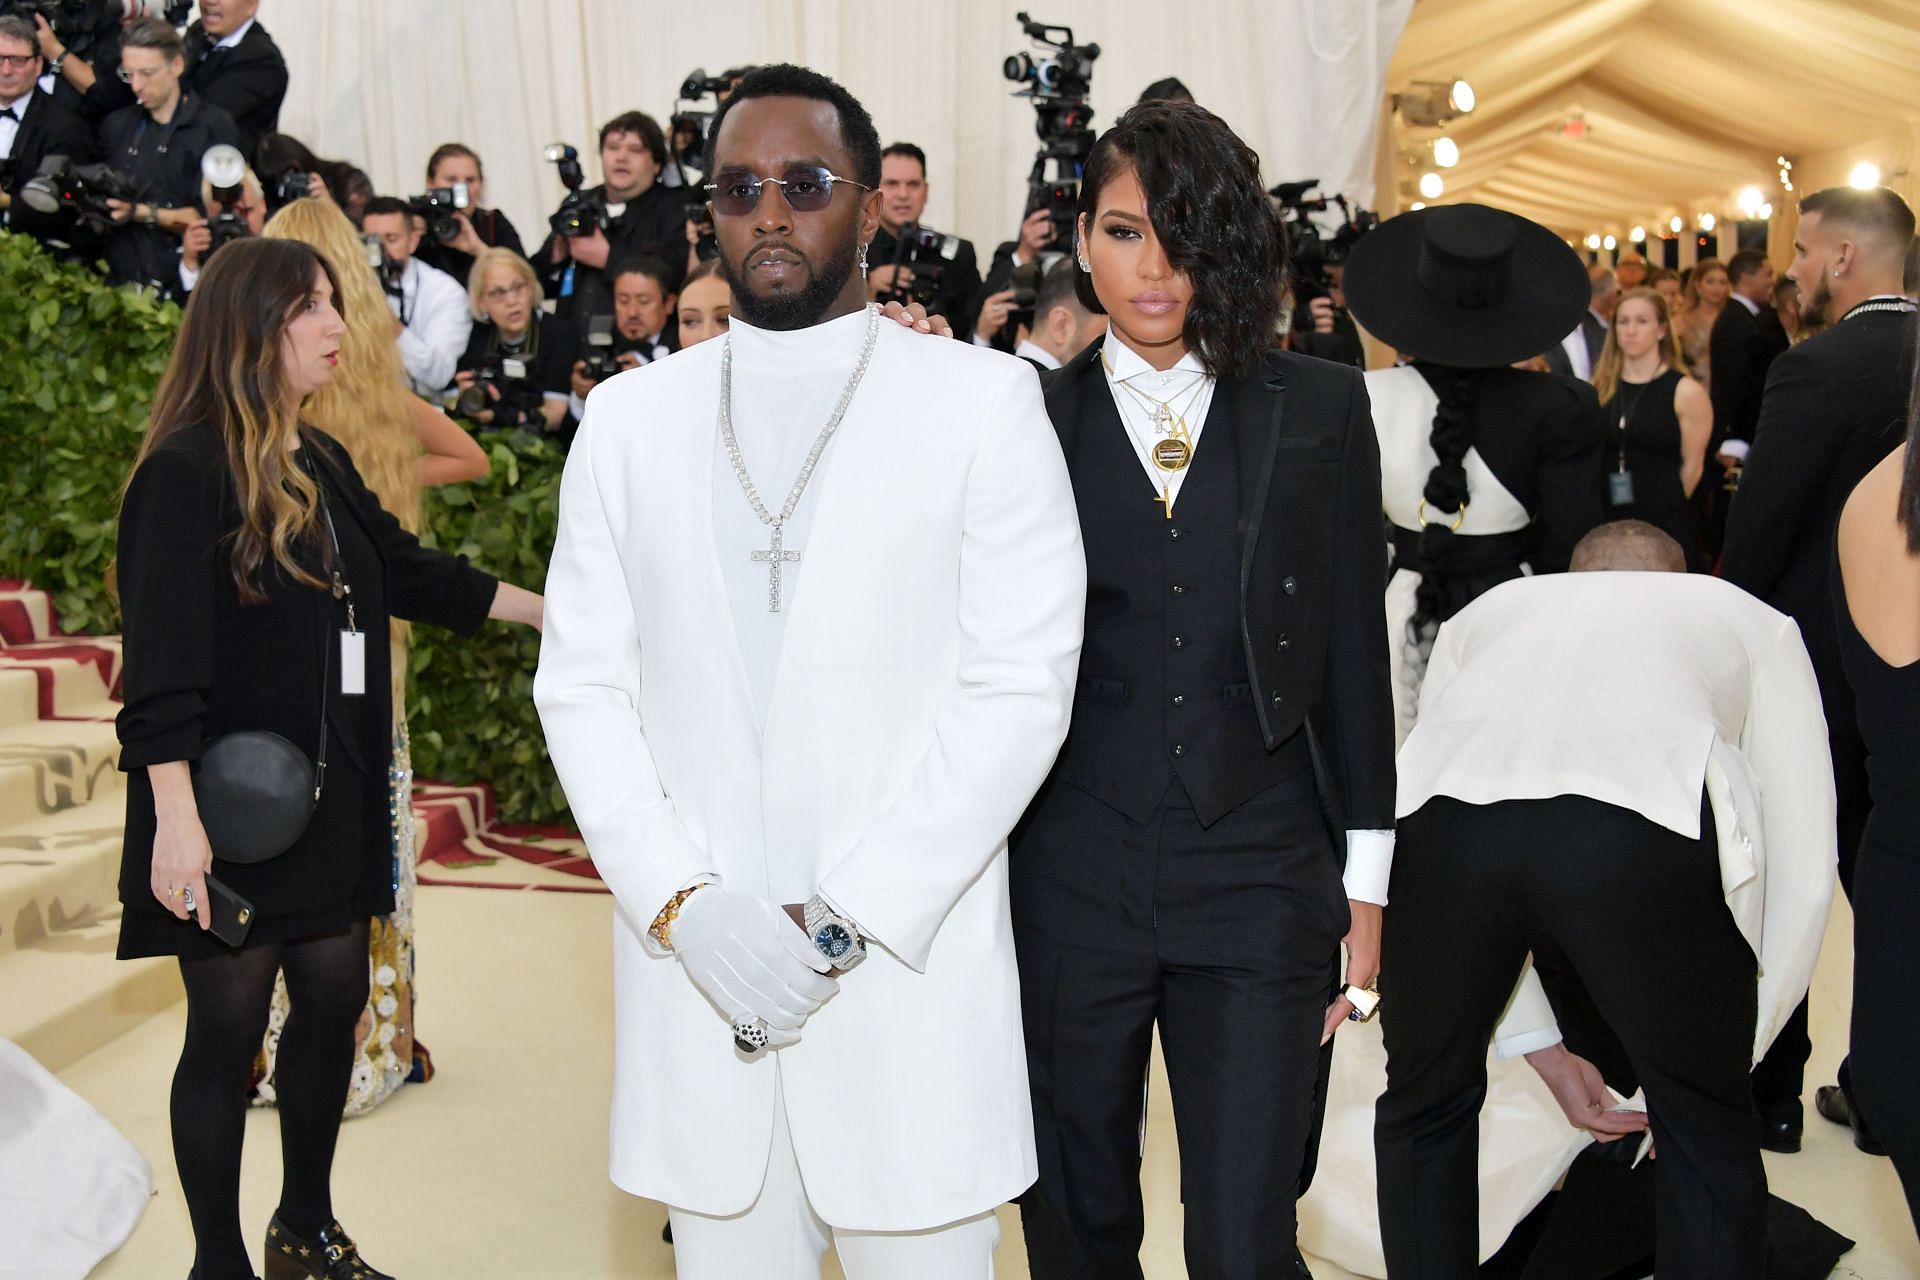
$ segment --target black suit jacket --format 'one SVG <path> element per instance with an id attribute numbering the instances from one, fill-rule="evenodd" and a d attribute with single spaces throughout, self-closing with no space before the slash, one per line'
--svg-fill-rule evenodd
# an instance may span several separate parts
<path id="1" fill-rule="evenodd" d="M 1757 317 L 1749 312 L 1739 298 L 1730 297 L 1718 316 L 1710 334 L 1709 357 L 1712 376 L 1710 385 L 1714 420 L 1708 456 L 1712 459 L 1725 439 L 1752 441 L 1759 417 L 1762 395 L 1771 363 L 1791 345 L 1772 308 L 1763 308 Z"/>
<path id="2" fill-rule="evenodd" d="M 277 131 L 280 109 L 288 88 L 288 71 L 280 50 L 264 27 L 256 20 L 236 46 L 215 50 L 216 40 L 205 32 L 203 23 L 197 22 L 189 29 L 186 82 L 191 91 L 231 115 L 241 136 L 240 148 L 250 161 L 262 135 Z"/>
<path id="3" fill-rule="evenodd" d="M 1244 533 L 1240 569 L 1240 631 L 1261 732 L 1270 751 L 1305 727 L 1330 824 L 1342 829 L 1392 829 L 1395 803 L 1394 731 L 1384 605 L 1386 573 L 1378 447 L 1363 379 L 1353 368 L 1283 352 L 1269 352 L 1259 373 L 1220 380 L 1208 416 L 1232 415 L 1238 459 L 1238 515 Z M 1061 369 L 1042 376 L 1049 415 L 1070 457 L 1076 434 L 1093 422 L 1087 407 L 1111 400 L 1096 342 Z"/>
<path id="4" fill-rule="evenodd" d="M 1596 368 L 1605 345 L 1607 330 L 1606 326 L 1591 309 L 1582 313 L 1579 329 L 1587 351 L 1589 371 Z M 1571 360 L 1563 344 L 1557 343 L 1542 354 L 1550 372 L 1570 376 L 1574 374 Z"/>
<path id="5" fill-rule="evenodd" d="M 27 181 L 36 175 L 46 156 L 65 155 L 76 165 L 93 163 L 100 157 L 91 131 L 80 117 L 60 106 L 52 96 L 36 88 L 28 101 L 9 159 L 11 174 L 5 186 L 12 200 L 7 223 L 10 229 L 46 241 L 60 241 L 84 252 L 93 239 L 81 236 L 74 216 L 64 211 L 42 215 L 27 205 L 20 195 Z"/>
<path id="6" fill-rule="evenodd" d="M 1914 316 L 1868 312 L 1843 321 L 1777 358 L 1770 368 L 1752 446 L 1728 519 L 1721 575 L 1797 620 L 1818 677 L 1830 730 L 1846 736 L 1858 733 L 1853 698 L 1841 667 L 1837 621 L 1829 597 L 1829 571 L 1838 516 L 1854 487 L 1903 440 L 1908 397 L 1913 383 Z"/>

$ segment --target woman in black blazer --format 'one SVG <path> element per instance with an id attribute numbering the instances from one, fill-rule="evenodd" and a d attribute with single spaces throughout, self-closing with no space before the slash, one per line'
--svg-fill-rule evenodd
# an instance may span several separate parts
<path id="1" fill-rule="evenodd" d="M 488 616 L 538 624 L 541 599 L 422 545 L 377 504 L 339 443 L 298 421 L 303 399 L 331 380 L 345 327 L 335 307 L 337 276 L 319 253 L 296 241 L 260 239 L 235 243 L 208 265 L 189 305 L 122 504 L 117 565 L 125 644 L 125 704 L 117 724 L 130 783 L 120 893 L 124 907 L 119 956 L 178 955 L 188 1000 L 188 1029 L 170 1100 L 175 1154 L 196 1237 L 196 1280 L 251 1278 L 237 1208 L 248 1073 L 264 1032 L 276 971 L 284 968 L 292 1005 L 278 1060 L 284 1188 L 267 1240 L 267 1277 L 375 1277 L 332 1215 L 328 1179 L 354 1047 L 354 1026 L 366 999 L 368 919 L 393 908 L 388 848 L 389 617 L 435 622 L 469 634 Z M 324 787 L 305 832 L 278 858 L 247 866 L 214 859 L 194 795 L 192 764 L 211 740 L 233 731 L 271 730 L 311 753 L 319 745 L 324 697 L 326 732 Z M 251 929 L 238 949 L 209 934 L 208 872 L 252 906 Z M 374 642 L 342 640 L 349 629 Z"/>

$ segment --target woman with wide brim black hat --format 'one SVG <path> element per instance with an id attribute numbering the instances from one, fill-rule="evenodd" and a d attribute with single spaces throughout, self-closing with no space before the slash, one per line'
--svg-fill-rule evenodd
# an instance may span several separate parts
<path id="1" fill-rule="evenodd" d="M 1411 730 L 1427 653 L 1438 625 L 1493 585 L 1527 573 L 1565 570 L 1576 541 L 1603 519 L 1599 490 L 1606 430 L 1592 387 L 1574 378 L 1511 367 L 1550 348 L 1575 327 L 1590 298 L 1586 272 L 1574 251 L 1547 228 L 1504 211 L 1475 204 L 1412 211 L 1387 221 L 1354 246 L 1344 278 L 1348 306 L 1361 325 L 1411 363 L 1365 375 L 1380 446 L 1384 506 L 1389 525 L 1393 573 L 1386 591 L 1398 740 Z"/>

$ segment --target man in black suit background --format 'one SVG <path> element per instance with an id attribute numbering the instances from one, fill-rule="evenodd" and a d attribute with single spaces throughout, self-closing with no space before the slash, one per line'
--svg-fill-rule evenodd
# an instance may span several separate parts
<path id="1" fill-rule="evenodd" d="M 920 222 L 929 194 L 925 153 L 913 143 L 895 142 L 882 152 L 881 225 L 868 249 L 868 288 L 870 297 L 891 297 L 914 282 L 915 268 L 904 261 L 913 255 L 913 245 L 902 241 L 924 230 Z M 948 235 L 941 248 L 931 251 L 939 260 L 939 277 L 925 306 L 929 313 L 947 316 L 957 338 L 970 339 L 976 317 L 966 306 L 981 285 L 976 250 L 971 241 Z"/>
<path id="2" fill-rule="evenodd" d="M 1581 317 L 1579 326 L 1558 345 L 1543 354 L 1549 371 L 1569 375 L 1589 382 L 1604 346 L 1619 291 L 1614 272 L 1596 264 L 1589 269 L 1591 299 L 1587 312 Z"/>
<path id="3" fill-rule="evenodd" d="M 1018 327 L 1014 354 L 1034 365 L 1039 373 L 1059 369 L 1106 331 L 1105 318 L 1089 311 L 1079 299 L 1075 285 L 1076 264 L 1064 256 L 1042 275 L 1034 296 L 1031 322 Z"/>
<path id="4" fill-rule="evenodd" d="M 1713 419 L 1705 473 L 1694 494 L 1701 515 L 1703 538 L 1710 557 L 1722 550 L 1732 493 L 1752 440 L 1769 366 L 1791 343 L 1773 307 L 1774 266 L 1762 252 L 1741 249 L 1728 260 L 1727 269 L 1733 291 L 1713 326 L 1709 341 Z"/>
<path id="5" fill-rule="evenodd" d="M 81 248 L 85 242 L 72 215 L 64 211 L 51 214 L 37 212 L 20 197 L 24 187 L 49 155 L 65 155 L 75 164 L 92 163 L 98 156 L 91 132 L 79 117 L 59 106 L 52 96 L 35 85 L 44 65 L 33 25 L 13 14 L 0 18 L 0 176 L 0 226 L 55 246 Z"/>
<path id="6" fill-rule="evenodd" d="M 76 27 L 63 20 L 57 32 L 42 13 L 32 15 L 46 80 L 41 86 L 61 108 L 79 116 L 95 133 L 109 114 L 135 102 L 134 90 L 117 75 L 121 64 L 121 31 L 145 14 L 151 6 L 147 0 L 131 0 L 124 14 L 117 17 L 109 6 L 91 9 Z M 70 48 L 63 40 L 63 35 L 73 43 Z"/>
<path id="7" fill-rule="evenodd" d="M 1838 629 L 1829 585 L 1836 523 L 1843 504 L 1860 479 L 1900 443 L 1912 377 L 1914 305 L 1902 292 L 1905 260 L 1915 227 L 1914 214 L 1893 190 L 1833 188 L 1802 199 L 1791 276 L 1800 287 L 1804 322 L 1829 327 L 1771 362 L 1743 475 L 1727 524 L 1721 575 L 1794 618 L 1803 633 L 1821 690 L 1835 770 L 1840 883 L 1850 892 L 1854 859 L 1871 805 L 1852 695 L 1841 667 Z M 1811 1049 L 1804 1003 L 1755 1072 L 1755 1088 L 1772 1150 L 1798 1150 L 1804 1065 Z M 1817 1098 L 1823 1116 L 1853 1125 L 1856 1143 L 1869 1151 L 1878 1147 L 1849 1104 L 1845 1063 L 1839 1087 L 1822 1087 Z M 1716 327 L 1713 365 L 1716 402 L 1721 384 L 1720 328 L 1738 307 L 1730 303 Z"/>
<path id="8" fill-rule="evenodd" d="M 277 131 L 280 109 L 288 88 L 288 70 L 276 43 L 256 19 L 260 0 L 200 0 L 201 19 L 187 31 L 187 88 L 205 101 L 220 107 L 232 117 L 242 137 L 241 150 L 250 160 L 262 136 Z"/>

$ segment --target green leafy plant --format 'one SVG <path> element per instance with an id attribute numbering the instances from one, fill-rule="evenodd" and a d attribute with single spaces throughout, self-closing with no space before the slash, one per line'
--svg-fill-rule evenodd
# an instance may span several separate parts
<path id="1" fill-rule="evenodd" d="M 62 625 L 72 633 L 112 633 L 120 622 L 103 580 L 113 558 L 119 498 L 180 322 L 180 309 L 130 289 L 110 286 L 95 269 L 53 259 L 31 238 L 0 231 L 0 577 L 27 579 L 51 593 Z M 565 800 L 551 768 L 531 694 L 539 638 L 525 628 L 488 623 L 479 636 L 465 641 L 426 626 L 413 631 L 407 704 L 418 776 L 493 785 L 508 821 L 564 821 Z M 480 480 L 427 492 L 423 540 L 468 557 L 482 569 L 529 589 L 540 590 L 555 536 L 562 449 L 545 438 L 519 432 L 483 437 L 493 469 Z"/>

